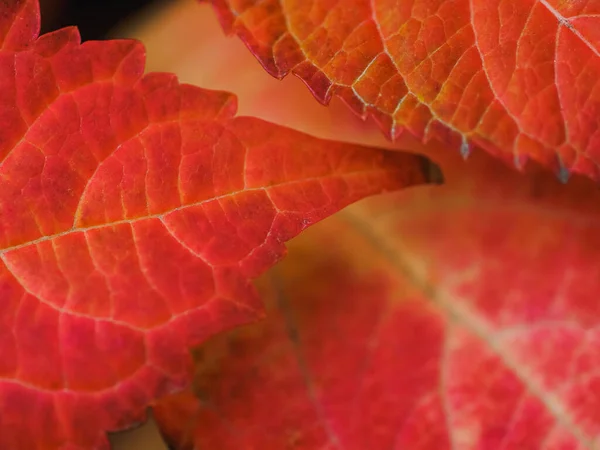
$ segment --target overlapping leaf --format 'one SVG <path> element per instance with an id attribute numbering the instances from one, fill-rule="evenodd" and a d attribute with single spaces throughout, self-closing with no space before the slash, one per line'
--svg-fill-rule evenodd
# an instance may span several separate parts
<path id="1" fill-rule="evenodd" d="M 571 172 L 582 173 L 596 180 L 600 179 L 600 58 L 600 1 L 566 2 L 555 0 L 342 0 L 211 0 L 225 29 L 237 33 L 272 75 L 282 77 L 291 72 L 302 78 L 321 102 L 328 102 L 332 95 L 340 95 L 359 115 L 372 114 L 392 139 L 406 130 L 424 141 L 434 137 L 468 154 L 473 146 L 480 147 L 521 168 L 530 157 L 549 166 L 564 179 Z"/>
<path id="2" fill-rule="evenodd" d="M 268 319 L 209 340 L 196 351 L 197 371 L 194 391 L 164 399 L 156 408 L 156 417 L 174 448 L 346 450 L 379 449 L 594 449 L 600 435 L 600 355 L 599 344 L 600 307 L 596 294 L 599 289 L 600 212 L 597 192 L 583 204 L 578 202 L 584 189 L 590 193 L 591 182 L 576 180 L 565 189 L 546 175 L 531 173 L 529 178 L 518 177 L 486 158 L 477 157 L 466 167 L 459 160 L 442 165 L 450 181 L 443 187 L 419 188 L 357 205 L 325 221 L 292 242 L 289 259 L 270 273 L 264 293 L 273 297 Z"/>
<path id="3" fill-rule="evenodd" d="M 248 280 L 279 260 L 284 251 L 283 242 L 321 218 L 366 195 L 427 181 L 427 163 L 421 156 L 388 154 L 378 150 L 321 140 L 253 118 L 235 117 L 236 99 L 230 94 L 181 85 L 173 75 L 154 73 L 143 76 L 144 48 L 135 41 L 80 42 L 74 27 L 39 37 L 39 5 L 35 0 L 10 0 L 0 6 L 0 449 L 14 450 L 104 448 L 107 444 L 103 431 L 123 427 L 141 419 L 148 401 L 188 382 L 191 362 L 187 348 L 219 331 L 261 315 L 261 306 Z"/>

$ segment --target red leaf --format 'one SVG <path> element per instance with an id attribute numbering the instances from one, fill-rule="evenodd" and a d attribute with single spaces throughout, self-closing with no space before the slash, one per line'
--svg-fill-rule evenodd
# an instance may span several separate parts
<path id="1" fill-rule="evenodd" d="M 410 2 L 392 0 L 296 1 L 212 0 L 224 28 L 239 35 L 272 76 L 282 77 L 291 72 L 303 79 L 320 102 L 327 103 L 332 95 L 339 95 L 360 115 L 372 114 L 391 138 L 395 139 L 406 130 L 425 141 L 435 138 L 469 155 L 472 146 L 480 147 L 521 169 L 529 157 L 551 167 L 565 180 L 570 170 L 600 180 L 600 38 L 600 0 L 581 2 L 518 0 L 417 0 Z"/>
<path id="2" fill-rule="evenodd" d="M 249 280 L 279 260 L 284 252 L 283 242 L 316 221 L 365 196 L 427 181 L 429 164 L 423 157 L 392 153 L 318 139 L 253 118 L 235 117 L 236 101 L 234 95 L 179 84 L 173 75 L 154 73 L 143 76 L 144 48 L 134 41 L 80 42 L 76 29 L 69 28 L 39 37 L 39 8 L 36 0 L 11 0 L 0 5 L 0 299 L 0 448 L 13 450 L 106 448 L 104 431 L 125 427 L 143 418 L 143 408 L 157 396 L 181 387 L 189 380 L 191 362 L 187 348 L 221 330 L 256 319 L 263 311 Z"/>
<path id="3" fill-rule="evenodd" d="M 464 449 L 592 449 L 600 433 L 599 327 L 600 323 L 599 280 L 600 215 L 598 194 L 588 180 L 574 179 L 566 188 L 542 173 L 530 173 L 528 178 L 517 176 L 480 154 L 466 164 L 450 159 L 442 166 L 451 179 L 446 186 L 418 188 L 356 205 L 314 227 L 291 244 L 289 258 L 272 271 L 267 293 L 272 295 L 268 320 L 215 336 L 196 350 L 197 372 L 193 391 L 165 398 L 155 407 L 155 415 L 169 441 L 179 449 L 204 448 L 263 450 Z M 573 203 L 586 191 L 589 203 Z"/>

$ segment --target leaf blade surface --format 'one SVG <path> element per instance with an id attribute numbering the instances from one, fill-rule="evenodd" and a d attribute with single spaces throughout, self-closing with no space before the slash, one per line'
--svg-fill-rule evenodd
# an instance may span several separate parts
<path id="1" fill-rule="evenodd" d="M 81 43 L 76 29 L 68 28 L 38 37 L 40 16 L 37 0 L 12 0 L 0 6 L 0 299 L 0 353 L 0 447 L 14 449 L 108 448 L 104 432 L 129 426 L 142 420 L 145 406 L 157 396 L 183 387 L 189 380 L 191 362 L 187 348 L 222 330 L 261 317 L 262 307 L 249 281 L 284 256 L 284 242 L 314 222 L 367 195 L 428 181 L 424 157 L 401 155 L 316 138 L 254 118 L 235 117 L 236 99 L 232 94 L 180 84 L 174 75 L 161 73 L 144 74 L 144 48 L 139 42 L 119 40 Z"/>
<path id="2" fill-rule="evenodd" d="M 435 138 L 466 155 L 479 146 L 520 169 L 530 158 L 548 166 L 564 180 L 571 173 L 582 173 L 598 181 L 600 177 L 598 166 L 600 147 L 600 92 L 597 81 L 600 77 L 600 38 L 597 32 L 600 14 L 600 2 L 514 1 L 420 0 L 409 3 L 395 0 L 311 1 L 276 1 L 213 0 L 213 4 L 225 31 L 239 35 L 269 73 L 280 78 L 292 72 L 303 80 L 319 101 L 328 103 L 333 94 L 339 96 L 360 116 L 372 115 L 380 124 L 387 136 L 395 140 L 405 131 L 424 141 Z"/>

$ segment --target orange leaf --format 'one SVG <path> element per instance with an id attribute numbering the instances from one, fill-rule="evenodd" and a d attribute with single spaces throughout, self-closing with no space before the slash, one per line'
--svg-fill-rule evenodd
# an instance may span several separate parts
<path id="1" fill-rule="evenodd" d="M 235 116 L 235 96 L 178 83 L 174 75 L 157 73 L 144 75 L 144 49 L 138 42 L 118 40 L 80 44 L 77 29 L 69 28 L 38 37 L 40 18 L 38 0 L 11 0 L 0 5 L 0 342 L 0 448 L 10 450 L 104 448 L 108 445 L 104 432 L 139 422 L 149 401 L 188 383 L 191 366 L 188 347 L 219 331 L 257 318 L 263 311 L 249 280 L 282 258 L 286 241 L 314 222 L 365 196 L 428 181 L 430 164 L 422 157 L 321 140 L 253 118 Z"/>
<path id="2" fill-rule="evenodd" d="M 391 139 L 397 139 L 405 130 L 426 142 L 435 137 L 468 156 L 473 146 L 480 147 L 521 169 L 530 158 L 549 166 L 565 181 L 570 172 L 581 173 L 600 181 L 600 37 L 600 0 L 581 2 L 518 0 L 373 0 L 316 1 L 296 0 L 211 0 L 226 31 L 238 34 L 269 72 L 280 79 L 291 71 L 305 82 L 319 101 L 327 103 L 333 95 L 341 96 L 361 117 L 371 113 Z"/>
<path id="3" fill-rule="evenodd" d="M 154 414 L 168 439 L 178 449 L 205 448 L 261 450 L 298 449 L 358 450 L 371 449 L 593 449 L 600 434 L 599 338 L 600 230 L 599 195 L 588 180 L 575 179 L 566 187 L 535 169 L 522 178 L 480 153 L 466 164 L 449 155 L 442 167 L 452 180 L 443 187 L 425 187 L 368 200 L 324 221 L 290 243 L 290 256 L 264 280 L 263 293 L 271 301 L 267 320 L 222 334 L 196 349 L 197 371 L 193 390 L 160 400 Z M 587 191 L 589 203 L 577 203 Z"/>

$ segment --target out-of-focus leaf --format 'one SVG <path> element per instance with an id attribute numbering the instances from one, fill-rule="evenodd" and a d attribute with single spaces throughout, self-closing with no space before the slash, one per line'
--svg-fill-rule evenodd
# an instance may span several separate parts
<path id="1" fill-rule="evenodd" d="M 546 449 L 596 449 L 600 432 L 600 333 L 600 304 L 596 296 L 600 289 L 600 195 L 589 180 L 574 179 L 566 187 L 535 168 L 525 177 L 518 176 L 481 153 L 466 163 L 448 154 L 442 165 L 449 183 L 440 187 L 424 187 L 371 199 L 324 221 L 291 243 L 289 258 L 262 280 L 262 291 L 271 301 L 267 320 L 217 336 L 197 348 L 194 390 L 165 398 L 155 406 L 156 416 L 168 441 L 178 449 L 203 448 L 265 450 L 463 449 L 467 450 Z"/>

